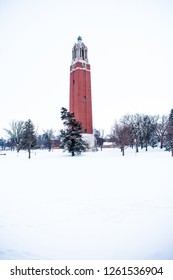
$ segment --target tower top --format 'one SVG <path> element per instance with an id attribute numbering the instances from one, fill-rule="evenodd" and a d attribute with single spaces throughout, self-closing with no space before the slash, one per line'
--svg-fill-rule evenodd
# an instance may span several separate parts
<path id="1" fill-rule="evenodd" d="M 76 39 L 79 41 L 77 42 L 82 41 L 82 37 L 80 36 Z"/>
<path id="2" fill-rule="evenodd" d="M 88 50 L 84 43 L 82 41 L 82 37 L 80 36 L 78 36 L 77 41 L 78 42 L 74 44 L 72 51 L 72 63 L 70 64 L 73 64 L 79 61 L 84 63 L 88 63 Z"/>

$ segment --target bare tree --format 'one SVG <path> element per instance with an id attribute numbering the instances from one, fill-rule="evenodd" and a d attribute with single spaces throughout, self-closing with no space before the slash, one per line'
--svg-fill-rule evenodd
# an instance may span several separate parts
<path id="1" fill-rule="evenodd" d="M 120 119 L 120 123 L 122 123 L 124 125 L 129 127 L 129 133 L 131 134 L 130 138 L 131 140 L 130 145 L 133 149 L 133 146 L 135 146 L 136 152 L 137 154 L 139 151 L 139 145 L 141 144 L 142 138 L 141 132 L 142 124 L 142 116 L 139 114 L 132 115 L 126 114 Z"/>
<path id="2" fill-rule="evenodd" d="M 24 122 L 22 121 L 12 121 L 12 123 L 10 123 L 10 129 L 3 129 L 6 131 L 10 138 L 10 141 L 13 143 L 17 150 L 18 153 L 21 148 L 22 134 L 23 136 Z"/>
<path id="3" fill-rule="evenodd" d="M 116 146 L 120 148 L 123 156 L 125 155 L 125 148 L 129 146 L 131 143 L 132 137 L 131 130 L 130 126 L 123 124 L 121 124 L 115 123 L 113 130 L 113 133 L 115 138 L 115 142 Z"/>

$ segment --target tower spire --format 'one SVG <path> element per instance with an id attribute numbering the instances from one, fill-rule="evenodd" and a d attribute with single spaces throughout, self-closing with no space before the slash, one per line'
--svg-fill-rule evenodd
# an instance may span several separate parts
<path id="1" fill-rule="evenodd" d="M 81 41 L 82 43 L 82 37 L 80 36 L 77 38 L 78 42 Z"/>

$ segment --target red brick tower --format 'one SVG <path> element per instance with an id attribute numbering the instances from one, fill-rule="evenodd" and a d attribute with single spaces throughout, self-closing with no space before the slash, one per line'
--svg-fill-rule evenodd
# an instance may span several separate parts
<path id="1" fill-rule="evenodd" d="M 77 40 L 79 41 L 74 45 L 74 46 L 72 50 L 72 62 L 70 68 L 70 112 L 73 112 L 77 121 L 81 122 L 85 134 L 93 134 L 92 115 L 92 111 L 91 88 L 90 66 L 88 62 L 88 50 L 87 48 L 82 41 L 82 38 L 79 36 Z"/>

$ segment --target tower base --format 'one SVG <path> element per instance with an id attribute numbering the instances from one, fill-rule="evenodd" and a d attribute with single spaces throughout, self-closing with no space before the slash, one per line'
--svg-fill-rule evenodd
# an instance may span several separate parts
<path id="1" fill-rule="evenodd" d="M 82 137 L 85 142 L 87 142 L 89 149 L 90 150 L 94 150 L 95 148 L 95 139 L 94 134 L 82 134 Z"/>

